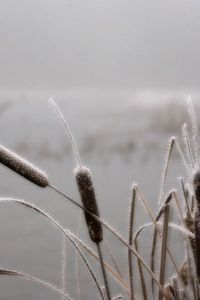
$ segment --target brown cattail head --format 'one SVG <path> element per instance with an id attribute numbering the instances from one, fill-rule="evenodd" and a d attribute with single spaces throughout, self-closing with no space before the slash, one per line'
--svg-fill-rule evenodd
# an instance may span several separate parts
<path id="1" fill-rule="evenodd" d="M 29 162 L 25 160 L 16 154 L 5 147 L 1 145 L 0 146 L 0 163 L 1 163 L 14 171 L 28 180 L 37 185 L 44 188 L 45 187 L 49 184 L 48 178 L 46 174 L 42 171 L 37 168 Z"/>
<path id="2" fill-rule="evenodd" d="M 195 217 L 194 221 L 195 229 L 194 233 L 195 237 L 195 257 L 196 271 L 199 283 L 200 281 L 200 213 L 198 209 L 196 213 L 195 212 Z"/>
<path id="3" fill-rule="evenodd" d="M 80 195 L 82 201 L 83 207 L 93 214 L 99 217 L 99 212 L 96 199 L 93 185 L 90 171 L 85 167 L 82 168 L 77 170 L 76 168 L 75 172 L 76 180 Z M 85 217 L 90 237 L 93 242 L 98 243 L 102 241 L 103 237 L 103 233 L 101 223 L 86 212 L 85 213 Z"/>
<path id="4" fill-rule="evenodd" d="M 193 179 L 193 184 L 195 196 L 197 202 L 197 206 L 200 206 L 200 171 L 197 171 L 194 176 Z"/>

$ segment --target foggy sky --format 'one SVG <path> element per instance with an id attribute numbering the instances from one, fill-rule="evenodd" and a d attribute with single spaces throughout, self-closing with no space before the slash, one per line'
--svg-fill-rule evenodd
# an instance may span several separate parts
<path id="1" fill-rule="evenodd" d="M 200 53 L 200 1 L 190 0 L 186 1 L 180 0 L 77 0 L 0 0 L 0 89 L 28 88 L 32 89 L 55 88 L 72 88 L 82 87 L 152 89 L 185 89 L 190 88 L 199 89 Z"/>

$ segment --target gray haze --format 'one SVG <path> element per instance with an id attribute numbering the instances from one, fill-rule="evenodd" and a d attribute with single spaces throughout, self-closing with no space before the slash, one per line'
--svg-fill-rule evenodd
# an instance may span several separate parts
<path id="1" fill-rule="evenodd" d="M 197 90 L 199 86 L 200 54 L 200 1 L 170 0 L 165 1 L 159 0 L 146 1 L 142 0 L 70 0 L 0 0 L 0 89 L 34 89 L 59 88 L 64 89 L 81 87 L 148 89 L 177 89 L 185 91 Z"/>

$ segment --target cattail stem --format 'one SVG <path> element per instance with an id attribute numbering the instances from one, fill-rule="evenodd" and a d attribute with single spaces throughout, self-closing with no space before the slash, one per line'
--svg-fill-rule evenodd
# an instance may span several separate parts
<path id="1" fill-rule="evenodd" d="M 135 188 L 133 185 L 132 191 L 131 204 L 130 209 L 129 220 L 129 224 L 128 235 L 129 243 L 132 247 L 133 243 L 133 233 L 134 215 L 135 208 L 136 192 Z M 134 295 L 133 278 L 133 273 L 132 258 L 132 254 L 130 250 L 128 248 L 128 263 L 129 279 L 129 283 L 131 296 L 131 300 L 134 300 Z"/>
<path id="2" fill-rule="evenodd" d="M 108 282 L 106 273 L 105 268 L 102 252 L 100 243 L 96 243 L 96 245 L 99 257 L 102 273 L 105 287 L 107 298 L 107 300 L 111 300 L 111 298 Z"/>
<path id="3" fill-rule="evenodd" d="M 165 274 L 166 259 L 167 249 L 167 244 L 168 230 L 169 218 L 170 206 L 168 205 L 166 205 L 164 213 L 164 218 L 162 236 L 162 243 L 161 252 L 160 269 L 159 280 L 160 284 L 164 286 Z M 159 290 L 158 299 L 158 300 L 162 300 L 163 298 L 163 296 L 161 292 Z"/>

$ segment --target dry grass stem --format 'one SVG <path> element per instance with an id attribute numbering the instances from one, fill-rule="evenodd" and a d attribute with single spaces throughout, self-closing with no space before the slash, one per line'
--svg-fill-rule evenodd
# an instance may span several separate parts
<path id="1" fill-rule="evenodd" d="M 0 276 L 17 277 L 27 280 L 29 280 L 37 283 L 47 288 L 48 288 L 61 295 L 64 299 L 73 300 L 67 293 L 61 290 L 52 284 L 48 282 L 42 280 L 38 278 L 28 274 L 14 270 L 2 269 L 1 267 L 0 272 Z"/>
<path id="2" fill-rule="evenodd" d="M 69 230 L 66 230 L 56 221 L 48 214 L 34 205 L 22 200 L 11 198 L 0 198 L 0 202 L 3 203 L 11 203 L 24 206 L 26 208 L 30 209 L 35 212 L 38 213 L 43 216 L 58 228 L 69 240 L 72 244 L 79 254 L 83 262 L 87 268 L 100 294 L 103 300 L 103 296 L 101 288 L 96 276 L 93 271 L 88 261 L 78 245 L 76 243 L 73 238 L 72 238 Z"/>
<path id="3" fill-rule="evenodd" d="M 159 199 L 159 205 L 161 205 L 162 204 L 164 191 L 166 179 L 167 177 L 167 173 L 169 168 L 170 160 L 172 156 L 173 149 L 175 144 L 175 137 L 171 137 L 168 142 L 167 148 L 165 161 L 164 166 L 163 172 L 161 180 L 160 190 Z"/>
<path id="4" fill-rule="evenodd" d="M 132 193 L 130 209 L 129 220 L 128 237 L 130 247 L 131 246 L 133 245 L 133 233 L 134 215 L 135 209 L 136 193 L 136 189 L 134 185 L 132 188 Z M 134 300 L 134 293 L 133 276 L 133 271 L 132 254 L 131 252 L 128 248 L 128 262 L 129 280 L 130 292 L 131 296 L 131 300 Z"/>
<path id="5" fill-rule="evenodd" d="M 164 211 L 164 219 L 163 224 L 162 239 L 161 252 L 160 265 L 160 269 L 159 278 L 160 284 L 164 286 L 165 278 L 165 272 L 166 260 L 167 246 L 168 230 L 169 218 L 170 210 L 170 206 L 167 204 Z M 158 300 L 162 300 L 163 298 L 163 296 L 161 292 L 159 290 L 158 296 Z"/>

